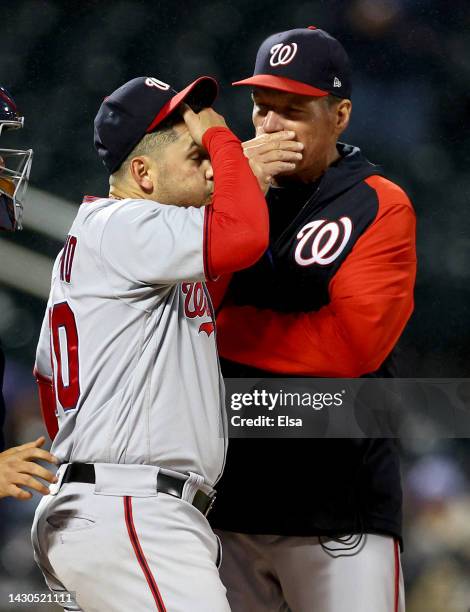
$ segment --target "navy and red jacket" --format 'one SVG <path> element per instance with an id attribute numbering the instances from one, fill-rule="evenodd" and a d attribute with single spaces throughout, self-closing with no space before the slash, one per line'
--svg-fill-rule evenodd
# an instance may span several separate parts
<path id="1" fill-rule="evenodd" d="M 218 345 L 225 377 L 258 377 L 274 376 L 331 377 L 394 376 L 394 348 L 412 312 L 416 269 L 415 214 L 405 191 L 384 177 L 379 167 L 367 161 L 358 148 L 338 143 L 339 157 L 314 184 L 271 188 L 267 195 L 270 218 L 270 247 L 261 260 L 249 269 L 209 285 L 217 310 Z M 218 486 L 219 495 L 211 520 L 213 526 L 239 532 L 290 535 L 314 535 L 354 532 L 386 533 L 401 538 L 401 489 L 398 457 L 393 440 L 290 439 L 236 440 L 230 442 L 225 473 Z M 240 505 L 240 496 L 251 501 Z"/>

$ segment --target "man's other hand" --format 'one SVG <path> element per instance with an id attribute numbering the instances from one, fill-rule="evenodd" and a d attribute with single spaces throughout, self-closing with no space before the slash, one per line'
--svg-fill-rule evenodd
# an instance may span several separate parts
<path id="1" fill-rule="evenodd" d="M 266 193 L 273 177 L 280 173 L 294 170 L 296 165 L 302 158 L 303 144 L 295 140 L 295 132 L 282 130 L 284 131 L 269 133 L 263 133 L 260 131 L 256 137 L 242 143 L 245 156 L 248 158 L 251 169 L 257 178 L 263 193 Z"/>
<path id="2" fill-rule="evenodd" d="M 8 450 L 0 453 L 0 498 L 9 496 L 22 500 L 27 500 L 32 497 L 32 493 L 21 488 L 27 487 L 45 495 L 49 494 L 49 490 L 38 478 L 50 483 L 58 482 L 55 474 L 35 462 L 41 460 L 51 464 L 58 464 L 57 458 L 47 451 L 41 448 L 45 442 L 45 438 L 41 436 L 34 441 Z"/>

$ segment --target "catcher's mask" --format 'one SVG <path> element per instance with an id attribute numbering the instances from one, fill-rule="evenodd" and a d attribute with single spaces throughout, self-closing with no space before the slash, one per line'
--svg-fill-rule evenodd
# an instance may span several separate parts
<path id="1" fill-rule="evenodd" d="M 24 198 L 28 183 L 32 160 L 33 150 L 6 149 L 0 148 L 0 230 L 13 231 L 17 229 L 22 229 L 22 222 Z M 0 137 L 4 131 L 22 128 L 24 123 L 24 118 L 18 114 L 16 105 L 10 94 L 0 85 Z"/>

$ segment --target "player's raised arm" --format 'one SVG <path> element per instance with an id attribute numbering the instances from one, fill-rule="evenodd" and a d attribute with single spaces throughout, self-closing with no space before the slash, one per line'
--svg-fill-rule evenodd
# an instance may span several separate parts
<path id="1" fill-rule="evenodd" d="M 250 266 L 263 254 L 268 242 L 268 215 L 264 197 L 245 157 L 239 139 L 227 128 L 224 118 L 210 108 L 216 92 L 215 81 L 204 76 L 178 94 L 168 87 L 145 78 L 135 79 L 113 93 L 103 103 L 95 121 L 95 145 L 110 173 L 110 197 L 123 202 L 104 215 L 99 257 L 111 271 L 111 281 L 121 288 L 124 279 L 146 285 L 163 285 L 185 280 L 209 279 Z M 142 116 L 136 119 L 136 108 L 140 109 Z"/>
<path id="2" fill-rule="evenodd" d="M 205 235 L 204 247 L 206 278 L 210 280 L 222 275 L 247 267 L 256 261 L 268 247 L 269 227 L 267 209 L 263 195 L 245 157 L 239 140 L 225 125 L 225 120 L 212 109 L 205 109 L 196 115 L 188 106 L 184 111 L 185 122 L 194 141 L 202 146 L 209 153 L 214 175 L 214 192 L 211 206 L 205 210 Z M 222 122 L 217 126 L 217 119 Z"/>

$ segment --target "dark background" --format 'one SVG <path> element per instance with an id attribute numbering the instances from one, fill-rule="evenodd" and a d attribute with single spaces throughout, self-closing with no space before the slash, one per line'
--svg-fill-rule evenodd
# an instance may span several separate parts
<path id="1" fill-rule="evenodd" d="M 389 176 L 407 190 L 417 211 L 419 264 L 415 312 L 402 338 L 402 375 L 426 377 L 469 377 L 470 348 L 470 209 L 470 150 L 469 129 L 470 101 L 470 2 L 466 0 L 360 0 L 293 2 L 254 0 L 223 2 L 204 0 L 183 2 L 101 1 L 61 2 L 35 0 L 1 3 L 0 44 L 0 82 L 12 92 L 26 120 L 24 130 L 2 136 L 2 146 L 35 149 L 30 184 L 79 205 L 83 194 L 106 195 L 108 178 L 93 149 L 93 119 L 103 97 L 127 80 L 139 75 L 154 76 L 180 89 L 200 74 L 215 75 L 222 87 L 216 107 L 241 139 L 252 137 L 250 90 L 230 87 L 231 82 L 251 74 L 257 48 L 264 38 L 276 31 L 315 24 L 340 39 L 351 56 L 354 75 L 352 123 L 342 139 L 360 147 L 369 159 L 384 166 Z M 469 509 L 470 444 L 425 438 L 407 445 L 403 452 L 407 505 L 408 542 L 404 558 L 409 597 L 411 612 L 451 612 L 470 609 L 470 527 L 463 517 Z M 8 406 L 7 432 L 10 444 L 22 442 L 41 432 L 31 372 L 45 301 L 31 295 L 25 282 L 25 291 L 0 286 L 0 332 L 8 360 L 6 387 Z M 4 501 L 0 506 L 6 516 L 0 529 L 0 611 L 7 591 L 38 579 L 31 567 L 29 542 L 25 542 L 25 529 L 35 504 Z M 61 247 L 61 241 L 27 229 L 21 235 L 0 237 L 53 259 Z M 36 202 L 28 200 L 25 215 Z"/>

